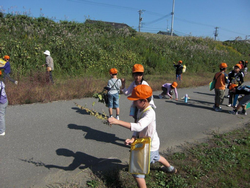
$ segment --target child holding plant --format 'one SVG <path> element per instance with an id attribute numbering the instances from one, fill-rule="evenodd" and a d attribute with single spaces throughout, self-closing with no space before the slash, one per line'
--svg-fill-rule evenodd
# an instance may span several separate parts
<path id="1" fill-rule="evenodd" d="M 108 82 L 108 83 L 107 87 L 109 91 L 108 92 L 108 102 L 109 114 L 111 118 L 112 116 L 112 110 L 113 108 L 116 109 L 116 117 L 119 121 L 119 115 L 120 111 L 119 104 L 119 93 L 121 85 L 121 80 L 117 78 L 117 74 L 118 72 L 116 68 L 111 68 L 109 72 L 111 76 L 111 78 Z"/>
<path id="2" fill-rule="evenodd" d="M 164 157 L 159 154 L 160 140 L 157 133 L 156 128 L 156 115 L 150 104 L 152 96 L 152 90 L 150 86 L 146 85 L 138 85 L 133 89 L 132 94 L 127 98 L 132 101 L 133 101 L 134 105 L 138 108 L 138 115 L 137 113 L 138 123 L 131 123 L 118 120 L 112 117 L 108 119 L 108 123 L 119 125 L 133 131 L 132 138 L 124 140 L 126 145 L 132 144 L 137 138 L 151 137 L 150 158 L 150 163 L 160 162 L 164 165 L 160 169 L 168 173 L 176 173 L 177 169 L 169 164 L 169 163 Z M 138 174 L 133 174 L 134 177 L 137 183 L 139 188 L 145 188 L 146 186 L 145 175 L 141 174 L 137 175 Z"/>
<path id="3" fill-rule="evenodd" d="M 126 96 L 132 93 L 132 92 L 134 88 L 135 87 L 139 85 L 149 85 L 143 78 L 144 73 L 144 69 L 143 65 L 139 64 L 135 64 L 133 67 L 132 71 L 132 75 L 134 79 L 134 80 L 127 89 L 125 86 L 125 80 L 123 77 L 122 82 L 122 91 Z M 132 104 L 130 110 L 130 115 L 131 117 L 132 115 L 135 120 L 136 123 L 136 118 L 137 110 L 136 106 Z M 151 101 L 150 100 L 150 105 L 154 108 L 156 108 L 155 103 L 154 105 L 153 97 Z"/>

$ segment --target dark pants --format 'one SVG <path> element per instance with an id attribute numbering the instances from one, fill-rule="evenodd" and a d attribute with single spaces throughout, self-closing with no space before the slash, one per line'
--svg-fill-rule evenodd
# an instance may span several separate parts
<path id="1" fill-rule="evenodd" d="M 47 73 L 46 80 L 47 83 L 51 81 L 51 83 L 55 84 L 54 83 L 52 73 L 52 71 L 48 71 L 47 70 L 46 75 Z"/>
<path id="2" fill-rule="evenodd" d="M 5 78 L 9 79 L 11 82 L 15 83 L 15 80 L 12 78 L 11 78 L 9 73 L 5 73 L 4 71 L 3 78 L 3 79 L 5 83 Z"/>
<path id="3" fill-rule="evenodd" d="M 233 104 L 233 100 L 235 96 L 235 94 L 231 92 L 229 92 L 229 104 Z"/>

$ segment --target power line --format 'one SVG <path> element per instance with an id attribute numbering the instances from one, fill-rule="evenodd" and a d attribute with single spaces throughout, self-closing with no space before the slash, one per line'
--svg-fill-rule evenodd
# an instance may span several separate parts
<path id="1" fill-rule="evenodd" d="M 149 25 L 153 23 L 155 23 L 161 20 L 163 20 L 163 19 L 168 17 L 171 16 L 171 12 L 170 14 L 165 15 L 162 17 L 157 19 L 150 22 L 146 22 L 142 24 Z"/>
<path id="2" fill-rule="evenodd" d="M 117 5 L 105 3 L 96 2 L 88 0 L 68 0 L 68 1 L 80 3 L 84 3 L 82 2 L 88 3 L 94 5 L 98 5 L 103 6 L 116 8 L 121 9 L 126 9 L 134 11 L 136 10 L 137 11 L 140 9 L 138 8 L 130 7 Z M 149 14 L 155 15 L 158 16 L 162 16 L 163 14 L 158 13 L 146 10 L 143 11 L 145 11 Z"/>

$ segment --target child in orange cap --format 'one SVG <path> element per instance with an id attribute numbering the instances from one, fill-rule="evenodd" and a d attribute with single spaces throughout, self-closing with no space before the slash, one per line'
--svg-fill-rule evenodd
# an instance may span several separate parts
<path id="1" fill-rule="evenodd" d="M 173 98 L 171 92 L 173 89 L 175 93 L 175 100 L 178 100 L 178 94 L 177 89 L 178 83 L 176 82 L 171 83 L 173 84 L 169 83 L 166 83 L 162 85 L 162 89 L 163 91 L 159 96 L 160 99 L 164 97 L 166 96 L 164 95 L 168 95 L 171 100 Z"/>
<path id="2" fill-rule="evenodd" d="M 131 95 L 127 98 L 132 101 L 134 101 L 134 103 L 138 109 L 137 117 L 138 121 L 137 123 L 131 123 L 118 120 L 112 117 L 107 120 L 111 124 L 116 124 L 131 130 L 133 133 L 132 138 L 124 140 L 126 145 L 132 144 L 136 139 L 136 138 L 151 137 L 150 161 L 149 162 L 154 163 L 158 161 L 163 164 L 161 169 L 166 172 L 171 173 L 176 173 L 177 171 L 175 167 L 171 166 L 167 160 L 162 156 L 159 153 L 160 140 L 157 133 L 156 128 L 156 115 L 150 104 L 150 101 L 152 97 L 152 90 L 150 86 L 146 85 L 137 85 L 133 90 Z M 145 175 L 133 175 L 139 187 L 146 187 Z"/>
<path id="3" fill-rule="evenodd" d="M 109 114 L 111 118 L 112 116 L 112 112 L 113 108 L 116 109 L 116 118 L 119 119 L 120 108 L 119 107 L 119 95 L 121 84 L 121 80 L 117 78 L 117 76 L 118 72 L 116 68 L 111 68 L 109 72 L 111 76 L 111 78 L 108 82 L 107 88 L 109 88 L 108 95 L 108 101 Z"/>
<path id="4" fill-rule="evenodd" d="M 177 80 L 181 81 L 182 79 L 182 75 L 183 69 L 182 62 L 183 64 L 182 60 L 180 60 L 177 65 L 173 64 L 176 69 L 176 80 L 179 81 Z"/>
<path id="5" fill-rule="evenodd" d="M 0 67 L 0 69 L 4 69 L 3 78 L 5 83 L 5 78 L 7 78 L 12 82 L 17 85 L 18 83 L 18 81 L 16 81 L 12 78 L 10 77 L 11 73 L 11 66 L 9 60 L 10 58 L 7 54 L 6 56 L 5 54 L 4 59 L 6 61 L 6 65 L 5 63 L 4 67 Z"/>
<path id="6" fill-rule="evenodd" d="M 125 86 L 125 79 L 122 79 L 122 91 L 124 94 L 125 95 L 130 95 L 135 87 L 139 85 L 150 85 L 144 80 L 143 75 L 144 77 L 144 69 L 143 65 L 139 64 L 135 64 L 133 67 L 132 71 L 132 75 L 134 79 L 134 80 L 127 89 Z M 132 103 L 130 110 L 130 116 L 134 116 L 132 117 L 135 119 L 135 123 L 137 121 L 136 119 L 137 109 Z M 154 105 L 153 97 L 150 102 L 150 105 L 154 108 L 156 108 L 155 103 Z"/>
<path id="7" fill-rule="evenodd" d="M 228 82 L 228 76 L 225 72 L 227 68 L 227 64 L 223 62 L 222 62 L 219 67 L 220 68 L 220 72 L 217 72 L 214 77 L 215 80 L 216 78 L 215 89 L 215 103 L 213 107 L 216 112 L 218 112 L 222 111 L 221 107 L 220 106 L 223 102 L 224 98 L 226 85 Z"/>
<path id="8" fill-rule="evenodd" d="M 229 86 L 229 90 L 235 94 L 236 94 L 235 100 L 235 104 L 236 102 L 239 94 L 243 94 L 244 95 L 241 99 L 239 103 L 236 108 L 232 111 L 229 111 L 229 113 L 236 115 L 238 115 L 238 111 L 242 106 L 242 109 L 241 114 L 246 115 L 247 115 L 246 109 L 246 105 L 250 102 L 250 86 L 243 85 L 239 86 L 236 85 L 236 84 L 232 84 Z"/>

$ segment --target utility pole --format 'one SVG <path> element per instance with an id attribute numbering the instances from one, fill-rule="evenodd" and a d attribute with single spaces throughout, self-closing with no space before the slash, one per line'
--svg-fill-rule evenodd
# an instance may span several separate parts
<path id="1" fill-rule="evenodd" d="M 218 28 L 220 27 L 215 27 L 215 32 L 214 33 L 215 39 L 216 41 L 216 37 L 218 36 Z"/>
<path id="2" fill-rule="evenodd" d="M 141 16 L 141 14 L 142 14 L 144 10 L 139 10 L 139 25 L 138 29 L 139 27 L 138 31 L 140 32 L 141 27 L 141 23 L 143 19 Z"/>
<path id="3" fill-rule="evenodd" d="M 172 16 L 171 29 L 171 36 L 173 36 L 173 30 L 174 16 L 174 12 L 175 0 L 173 0 L 173 5 L 171 14 Z"/>

